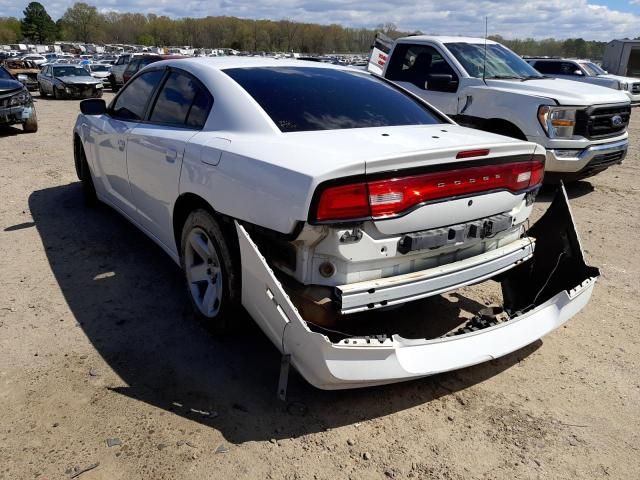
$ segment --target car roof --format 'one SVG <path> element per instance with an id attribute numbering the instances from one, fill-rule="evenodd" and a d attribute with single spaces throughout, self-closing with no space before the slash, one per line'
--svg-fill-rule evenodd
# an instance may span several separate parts
<path id="1" fill-rule="evenodd" d="M 301 60 L 278 59 L 267 57 L 254 57 L 227 56 L 223 57 L 175 57 L 180 60 L 179 65 L 183 65 L 188 64 L 196 66 L 209 68 L 215 70 L 222 70 L 234 68 L 283 67 L 289 67 L 326 68 L 350 71 L 354 71 L 353 68 L 319 62 L 309 62 Z M 367 73 L 364 70 L 356 69 L 358 72 Z"/>
<path id="2" fill-rule="evenodd" d="M 498 44 L 498 42 L 479 37 L 451 36 L 418 35 L 412 35 L 414 36 L 403 37 L 398 39 L 398 42 L 404 43 L 408 43 L 412 42 L 416 43 L 425 42 L 433 42 L 446 44 L 447 43 L 458 43 L 481 44 L 487 43 L 488 44 Z"/>

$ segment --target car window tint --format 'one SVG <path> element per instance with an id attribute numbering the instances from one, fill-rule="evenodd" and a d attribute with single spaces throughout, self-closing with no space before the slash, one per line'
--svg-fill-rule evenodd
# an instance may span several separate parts
<path id="1" fill-rule="evenodd" d="M 181 126 L 186 126 L 198 128 L 203 126 L 209 107 L 207 96 L 208 94 L 194 78 L 186 74 L 172 71 L 159 94 L 150 118 L 151 122 Z"/>
<path id="2" fill-rule="evenodd" d="M 404 93 L 398 88 L 367 73 L 348 70 L 312 67 L 261 67 L 257 68 L 233 68 L 224 71 L 248 92 L 271 118 L 282 132 L 359 128 L 404 125 L 416 125 L 444 123 L 443 119 L 423 103 Z"/>
<path id="3" fill-rule="evenodd" d="M 561 66 L 561 62 L 547 61 L 536 62 L 535 67 L 540 73 L 547 74 L 561 74 L 562 72 Z"/>
<path id="4" fill-rule="evenodd" d="M 187 127 L 196 128 L 200 129 L 204 127 L 210 110 L 212 105 L 213 100 L 210 94 L 202 87 L 200 87 L 195 97 L 187 118 Z"/>
<path id="5" fill-rule="evenodd" d="M 112 116 L 127 120 L 139 121 L 143 119 L 146 106 L 155 88 L 162 78 L 164 74 L 164 70 L 156 70 L 144 73 L 127 85 L 116 99 L 112 109 Z"/>

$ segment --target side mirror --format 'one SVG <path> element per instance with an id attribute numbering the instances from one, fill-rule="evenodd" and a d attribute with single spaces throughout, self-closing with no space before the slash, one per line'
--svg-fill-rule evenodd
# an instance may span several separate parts
<path id="1" fill-rule="evenodd" d="M 573 73 L 578 76 L 582 76 L 583 74 L 584 73 L 580 70 L 575 70 Z"/>
<path id="2" fill-rule="evenodd" d="M 426 90 L 445 91 L 455 91 L 457 88 L 457 83 L 451 74 L 429 74 L 425 82 L 424 87 Z"/>
<path id="3" fill-rule="evenodd" d="M 86 99 L 80 102 L 80 109 L 83 114 L 88 115 L 101 115 L 105 114 L 107 110 L 106 103 L 103 99 Z"/>

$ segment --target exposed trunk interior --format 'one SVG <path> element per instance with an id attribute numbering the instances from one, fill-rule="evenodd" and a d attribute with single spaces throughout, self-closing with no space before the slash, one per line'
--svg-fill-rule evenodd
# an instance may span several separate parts
<path id="1" fill-rule="evenodd" d="M 304 287 L 280 275 L 285 290 L 311 329 L 327 336 L 334 343 L 353 337 L 374 339 L 384 336 L 388 338 L 394 335 L 409 339 L 433 339 L 451 335 L 465 334 L 508 321 L 539 306 L 562 291 L 571 291 L 588 279 L 599 275 L 599 269 L 586 265 L 575 228 L 564 189 L 560 187 L 549 209 L 528 231 L 528 235 L 536 239 L 536 247 L 534 255 L 531 259 L 488 281 L 399 306 L 367 312 L 341 316 L 336 313 L 336 307 L 329 288 Z"/>

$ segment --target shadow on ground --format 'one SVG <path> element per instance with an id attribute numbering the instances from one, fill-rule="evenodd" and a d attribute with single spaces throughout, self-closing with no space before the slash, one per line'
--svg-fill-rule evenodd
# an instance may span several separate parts
<path id="1" fill-rule="evenodd" d="M 156 245 L 115 212 L 104 206 L 89 210 L 83 206 L 79 183 L 36 191 L 29 197 L 29 206 L 55 276 L 74 316 L 100 355 L 129 387 L 112 389 L 117 393 L 214 427 L 233 443 L 297 436 L 382 416 L 428 402 L 441 396 L 467 388 L 504 371 L 532 353 L 541 345 L 541 341 L 501 359 L 457 372 L 406 383 L 361 390 L 332 392 L 316 390 L 296 374 L 292 374 L 289 385 L 290 404 L 281 403 L 276 397 L 280 358 L 276 349 L 256 327 L 249 328 L 243 335 L 222 339 L 214 338 L 190 316 L 179 269 Z M 191 412 L 190 408 L 218 412 L 214 419 Z M 458 316 L 460 305 L 452 302 L 448 308 Z"/>
<path id="2" fill-rule="evenodd" d="M 567 193 L 567 196 L 570 200 L 582 197 L 594 191 L 593 185 L 587 180 L 582 180 L 580 181 L 572 182 L 565 184 L 565 189 Z M 547 202 L 551 202 L 555 195 L 558 185 L 544 185 L 537 196 L 537 201 Z"/>

